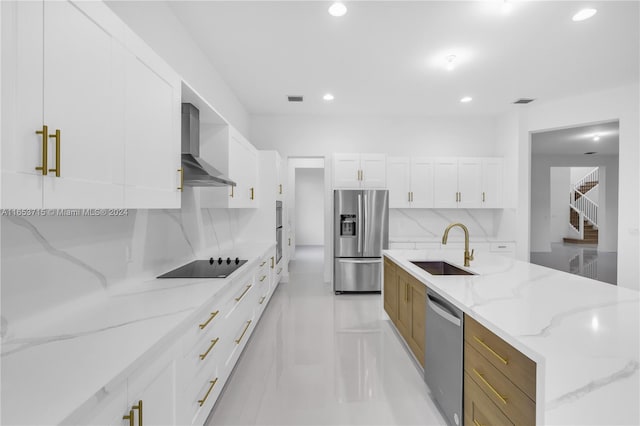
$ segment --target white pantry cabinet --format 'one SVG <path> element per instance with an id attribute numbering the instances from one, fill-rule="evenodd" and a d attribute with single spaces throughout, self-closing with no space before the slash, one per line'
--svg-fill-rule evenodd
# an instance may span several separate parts
<path id="1" fill-rule="evenodd" d="M 335 153 L 333 159 L 333 187 L 339 189 L 356 189 L 361 188 L 382 189 L 386 188 L 386 155 L 382 154 L 351 154 Z"/>
<path id="2" fill-rule="evenodd" d="M 434 166 L 434 207 L 439 208 L 502 208 L 502 158 L 436 158 Z"/>
<path id="3" fill-rule="evenodd" d="M 389 191 L 390 208 L 429 208 L 433 207 L 434 176 L 434 161 L 430 158 L 414 157 L 416 158 L 402 157 L 390 157 L 387 161 L 387 184 Z"/>
<path id="4" fill-rule="evenodd" d="M 18 2 L 2 2 L 2 208 L 43 208 L 146 207 L 179 207 L 180 199 L 177 189 L 180 152 L 179 77 L 128 29 L 106 5 L 100 2 L 74 2 L 70 1 Z M 125 188 L 133 190 L 135 203 L 125 202 Z"/>

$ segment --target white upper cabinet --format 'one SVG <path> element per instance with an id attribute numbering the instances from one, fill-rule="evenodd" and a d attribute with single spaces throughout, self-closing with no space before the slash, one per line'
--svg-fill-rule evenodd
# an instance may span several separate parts
<path id="1" fill-rule="evenodd" d="M 386 188 L 386 156 L 383 154 L 340 154 L 334 154 L 333 169 L 333 188 Z"/>
<path id="2" fill-rule="evenodd" d="M 179 78 L 101 2 L 46 1 L 42 2 L 2 2 L 2 27 L 2 208 L 40 208 L 179 207 L 177 170 L 180 166 Z M 133 189 L 132 203 L 125 201 L 125 187 Z"/>
<path id="3" fill-rule="evenodd" d="M 433 207 L 433 160 L 429 158 L 390 157 L 387 162 L 387 180 L 389 192 L 390 204 L 390 208 L 428 208 Z"/>
<path id="4" fill-rule="evenodd" d="M 499 158 L 441 158 L 435 160 L 434 177 L 434 207 L 439 208 L 502 208 L 502 168 L 503 160 Z"/>

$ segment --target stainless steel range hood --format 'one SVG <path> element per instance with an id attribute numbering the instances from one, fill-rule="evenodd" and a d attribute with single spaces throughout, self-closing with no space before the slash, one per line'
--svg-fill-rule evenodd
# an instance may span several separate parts
<path id="1" fill-rule="evenodd" d="M 200 134 L 199 111 L 196 107 L 188 103 L 182 103 L 182 131 L 181 135 L 182 153 L 182 165 L 184 172 L 184 185 L 195 187 L 205 187 L 236 186 L 235 182 L 226 177 L 214 167 L 209 164 L 200 157 Z"/>

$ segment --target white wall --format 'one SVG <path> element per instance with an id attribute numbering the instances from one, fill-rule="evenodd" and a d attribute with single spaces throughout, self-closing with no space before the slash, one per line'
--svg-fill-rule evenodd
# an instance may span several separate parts
<path id="1" fill-rule="evenodd" d="M 571 170 L 574 168 L 564 167 L 550 167 L 550 186 L 549 190 L 550 198 L 550 227 L 549 242 L 556 243 L 562 242 L 564 237 L 569 237 L 567 232 L 569 220 L 569 185 Z"/>
<path id="2" fill-rule="evenodd" d="M 620 197 L 618 219 L 618 284 L 627 288 L 640 289 L 640 261 L 640 240 L 639 236 L 640 198 L 629 194 L 637 194 L 640 180 L 640 171 L 637 166 L 640 162 L 640 152 L 639 85 L 635 84 L 619 88 L 551 101 L 539 101 L 516 111 L 518 124 L 511 127 L 512 131 L 517 129 L 517 134 L 507 135 L 511 139 L 517 140 L 518 148 L 516 157 L 511 157 L 508 161 L 517 161 L 519 168 L 515 175 L 507 176 L 507 181 L 512 178 L 518 182 L 518 197 L 516 215 L 520 223 L 530 224 L 530 212 L 531 132 L 556 129 L 606 121 L 619 120 L 620 124 L 619 151 L 619 191 Z M 517 251 L 519 259 L 528 260 L 531 230 L 529 226 L 515 226 L 518 244 Z M 509 122 L 511 112 L 502 119 Z"/>
<path id="3" fill-rule="evenodd" d="M 312 168 L 297 168 L 295 174 L 295 178 L 296 186 L 295 203 L 296 222 L 295 226 L 296 242 L 297 245 L 324 245 L 324 169 Z"/>
<path id="4" fill-rule="evenodd" d="M 167 2 L 145 1 L 116 1 L 106 1 L 109 7 L 135 32 L 163 58 L 191 86 L 215 108 L 218 113 L 222 116 L 245 136 L 249 136 L 249 115 L 234 93 L 213 66 L 181 23 L 173 13 Z"/>

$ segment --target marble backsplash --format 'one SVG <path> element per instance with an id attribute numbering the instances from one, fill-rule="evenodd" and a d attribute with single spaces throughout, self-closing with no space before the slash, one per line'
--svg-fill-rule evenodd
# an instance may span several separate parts
<path id="1" fill-rule="evenodd" d="M 193 191 L 188 190 L 183 193 L 182 208 L 173 210 L 129 210 L 127 215 L 117 217 L 73 216 L 18 217 L 5 215 L 1 219 L 1 306 L 3 339 L 11 326 L 37 318 L 46 317 L 46 312 L 66 306 L 70 308 L 84 297 L 98 297 L 108 293 L 117 285 L 124 285 L 131 280 L 147 280 L 198 257 L 235 256 L 234 246 L 241 238 L 242 224 L 253 211 L 222 209 L 201 209 Z"/>
<path id="2" fill-rule="evenodd" d="M 390 241 L 414 238 L 418 240 L 427 239 L 440 240 L 446 227 L 451 223 L 460 222 L 467 226 L 471 238 L 495 238 L 499 236 L 499 231 L 503 210 L 485 209 L 389 209 L 389 235 Z M 449 235 L 451 240 L 463 239 L 462 231 L 457 230 Z"/>

